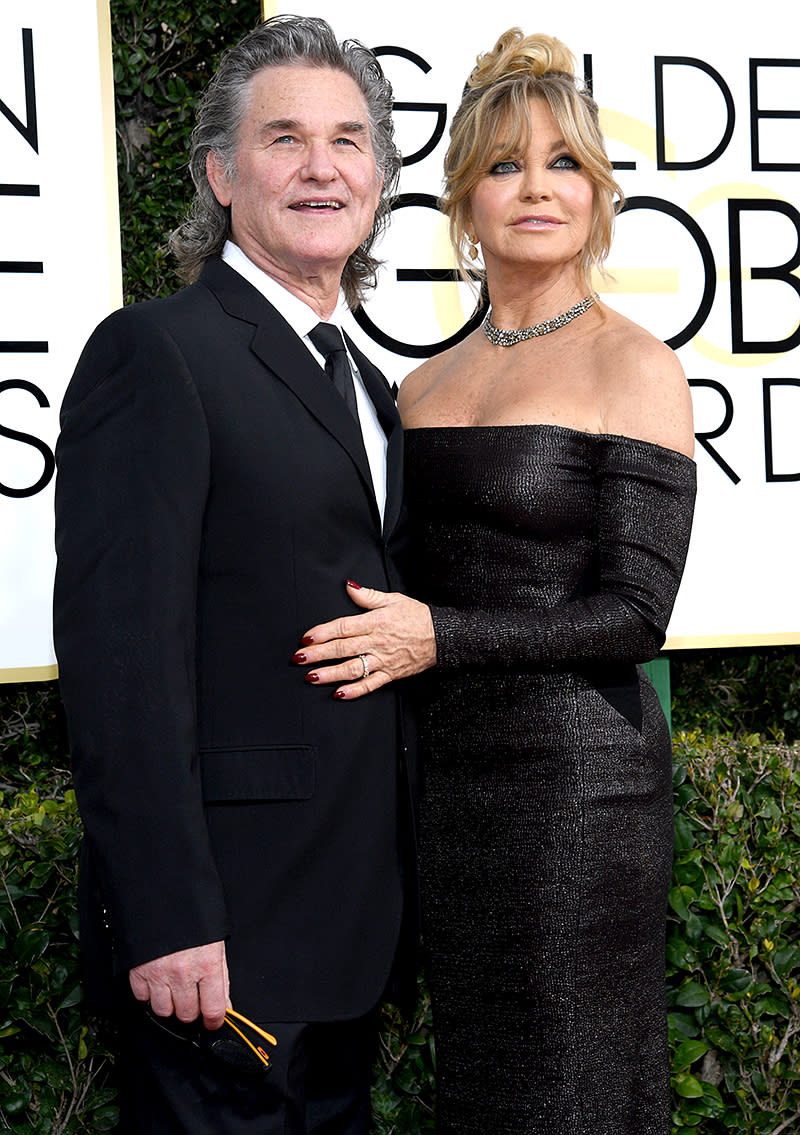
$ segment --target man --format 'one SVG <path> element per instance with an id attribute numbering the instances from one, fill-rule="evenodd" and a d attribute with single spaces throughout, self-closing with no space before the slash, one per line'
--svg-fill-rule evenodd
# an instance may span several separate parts
<path id="1" fill-rule="evenodd" d="M 97 328 L 79 362 L 64 403 L 58 457 L 55 636 L 73 755 L 75 783 L 86 833 L 82 870 L 82 930 L 89 982 L 97 994 L 123 986 L 121 1130 L 166 1133 L 366 1133 L 370 1073 L 378 1004 L 396 960 L 403 909 L 406 780 L 394 687 L 349 703 L 307 682 L 292 659 L 303 631 L 324 617 L 357 609 L 344 591 L 348 577 L 384 590 L 398 586 L 401 431 L 387 383 L 350 341 L 319 339 L 317 325 L 332 320 L 342 288 L 352 306 L 375 277 L 371 246 L 386 217 L 400 162 L 392 140 L 391 91 L 373 55 L 352 40 L 340 45 L 322 19 L 277 16 L 254 29 L 223 61 L 199 107 L 191 164 L 197 192 L 191 215 L 172 240 L 185 277 L 197 280 L 175 296 L 118 311 Z M 229 1003 L 277 1039 L 269 1071 L 238 1071 L 219 1060 L 237 1040 L 223 1020 Z"/>

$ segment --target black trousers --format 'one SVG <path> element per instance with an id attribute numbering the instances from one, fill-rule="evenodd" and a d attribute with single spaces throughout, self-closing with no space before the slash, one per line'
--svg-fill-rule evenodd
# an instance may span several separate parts
<path id="1" fill-rule="evenodd" d="M 122 1135 L 368 1135 L 370 1124 L 370 1095 L 371 1067 L 377 1049 L 378 1010 L 354 1020 L 329 1023 L 257 1023 L 277 1038 L 278 1048 L 269 1048 L 271 1068 L 260 1073 L 243 1072 L 223 1063 L 212 1053 L 200 1049 L 152 1023 L 138 1005 L 131 1008 L 122 1031 L 118 1064 L 121 1112 L 118 1130 Z"/>

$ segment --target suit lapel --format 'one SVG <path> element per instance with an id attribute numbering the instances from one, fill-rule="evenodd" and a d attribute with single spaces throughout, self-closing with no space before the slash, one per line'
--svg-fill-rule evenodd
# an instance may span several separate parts
<path id="1" fill-rule="evenodd" d="M 374 502 L 374 489 L 360 428 L 344 401 L 291 327 L 258 291 L 238 273 L 223 262 L 215 259 L 207 262 L 199 280 L 211 289 L 229 315 L 255 325 L 251 348 L 260 361 L 287 386 L 353 460 L 374 504 L 376 520 L 380 522 L 377 506 Z"/>

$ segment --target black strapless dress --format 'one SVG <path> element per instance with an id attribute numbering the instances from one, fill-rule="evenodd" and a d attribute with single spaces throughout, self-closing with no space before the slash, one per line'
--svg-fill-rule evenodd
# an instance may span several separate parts
<path id="1" fill-rule="evenodd" d="M 429 956 L 438 1070 L 438 1129 L 441 1135 L 670 1135 L 664 969 L 665 914 L 672 853 L 671 741 L 657 698 L 637 663 L 654 657 L 661 645 L 683 568 L 693 513 L 696 468 L 689 458 L 650 443 L 548 425 L 414 429 L 407 432 L 406 491 L 414 541 L 415 594 L 432 604 L 439 664 L 419 681 L 423 793 L 420 822 L 424 931 Z"/>

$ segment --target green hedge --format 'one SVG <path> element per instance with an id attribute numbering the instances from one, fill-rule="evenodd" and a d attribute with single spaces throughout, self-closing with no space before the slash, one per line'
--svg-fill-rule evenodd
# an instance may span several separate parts
<path id="1" fill-rule="evenodd" d="M 186 167 L 195 101 L 208 82 L 224 49 L 237 41 L 260 20 L 260 0 L 115 0 L 111 1 L 123 267 L 126 301 L 145 299 L 175 291 L 179 283 L 166 248 L 166 239 L 182 218 L 193 192 Z"/>
<path id="2" fill-rule="evenodd" d="M 56 685 L 0 686 L 0 1128 L 38 1135 L 85 1131 L 98 1133 L 111 1130 L 116 1119 L 115 1093 L 101 1029 L 83 1016 L 78 979 L 78 934 L 76 908 L 76 870 L 80 827 L 74 795 L 70 787 L 63 722 Z"/>
<path id="3" fill-rule="evenodd" d="M 675 1108 L 674 1129 L 745 1134 L 800 1130 L 800 1064 L 797 1057 L 800 1022 L 800 745 L 766 743 L 758 737 L 711 737 L 696 733 L 678 735 L 675 742 L 676 844 L 674 883 L 670 898 L 672 921 L 667 951 Z"/>
<path id="4" fill-rule="evenodd" d="M 673 696 L 673 727 L 678 730 L 736 734 L 760 733 L 774 737 L 781 736 L 789 741 L 800 740 L 800 648 L 790 646 L 763 648 L 756 652 L 747 648 L 712 651 L 681 651 L 671 655 L 671 672 Z"/>
<path id="5" fill-rule="evenodd" d="M 797 1057 L 800 1010 L 800 746 L 765 740 L 760 736 L 715 737 L 693 731 L 675 738 L 676 852 L 668 957 L 675 1135 L 688 1129 L 704 1135 L 777 1135 L 800 1128 L 800 1070 Z M 64 742 L 56 693 L 53 687 L 6 687 L 0 694 L 0 1116 L 0 1127 L 32 1133 L 104 1132 L 112 1129 L 116 1115 L 114 1086 L 104 1036 L 97 1023 L 82 1016 L 76 979 L 75 860 L 80 825 L 64 762 Z M 375 1135 L 411 1135 L 433 1131 L 435 1049 L 427 994 L 422 986 L 415 1020 L 406 1024 L 386 1010 L 373 1100 Z"/>
<path id="6" fill-rule="evenodd" d="M 76 856 L 81 834 L 74 797 L 65 780 L 55 779 L 51 795 L 43 796 L 34 788 L 14 795 L 0 806 L 0 1017 L 0 1124 L 31 1133 L 111 1130 L 116 1119 L 115 1094 L 109 1083 L 109 1066 L 99 1032 L 82 1019 L 77 971 Z"/>

